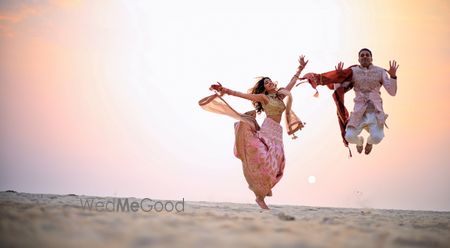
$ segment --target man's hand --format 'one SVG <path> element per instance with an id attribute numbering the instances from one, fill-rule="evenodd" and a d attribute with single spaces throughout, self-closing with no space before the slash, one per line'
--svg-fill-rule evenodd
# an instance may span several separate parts
<path id="1" fill-rule="evenodd" d="M 389 74 L 391 78 L 395 78 L 396 76 L 396 72 L 399 66 L 395 60 L 391 61 L 389 61 L 389 65 L 390 67 L 388 71 L 388 75 Z"/>
<path id="2" fill-rule="evenodd" d="M 339 73 L 342 73 L 343 71 L 344 63 L 343 62 L 339 62 L 337 66 L 335 66 L 335 70 Z"/>

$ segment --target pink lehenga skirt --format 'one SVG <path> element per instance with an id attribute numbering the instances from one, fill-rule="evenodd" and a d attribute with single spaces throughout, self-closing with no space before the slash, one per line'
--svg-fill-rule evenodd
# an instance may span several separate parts
<path id="1" fill-rule="evenodd" d="M 235 123 L 235 147 L 234 152 L 236 157 L 242 161 L 244 175 L 250 189 L 259 197 L 264 197 L 272 194 L 271 190 L 280 180 L 283 175 L 285 164 L 285 160 L 282 136 L 282 128 L 280 124 L 269 118 L 266 118 L 263 123 L 259 131 L 253 129 L 251 125 L 242 121 Z"/>
<path id="2" fill-rule="evenodd" d="M 257 197 L 263 197 L 272 195 L 271 190 L 280 180 L 283 175 L 285 164 L 285 160 L 282 137 L 282 128 L 280 124 L 269 118 L 265 119 L 260 128 L 255 119 L 255 110 L 242 115 L 231 108 L 220 96 L 214 95 L 200 100 L 199 105 L 204 109 L 211 112 L 227 115 L 240 121 L 235 124 L 235 142 L 234 155 L 242 161 L 244 175 L 250 189 L 254 192 Z"/>

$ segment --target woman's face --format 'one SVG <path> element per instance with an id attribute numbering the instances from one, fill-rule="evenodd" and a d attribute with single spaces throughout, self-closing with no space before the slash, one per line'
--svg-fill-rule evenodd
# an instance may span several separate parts
<path id="1" fill-rule="evenodd" d="M 275 90 L 277 86 L 276 82 L 274 83 L 270 78 L 266 78 L 265 80 L 264 78 L 264 86 L 265 90 L 269 92 Z"/>

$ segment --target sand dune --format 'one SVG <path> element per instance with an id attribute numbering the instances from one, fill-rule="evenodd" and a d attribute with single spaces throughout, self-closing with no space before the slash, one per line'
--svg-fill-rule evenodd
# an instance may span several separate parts
<path id="1" fill-rule="evenodd" d="M 33 194 L 10 191 L 0 193 L 0 247 L 150 247 L 166 246 L 175 247 L 368 247 L 450 247 L 450 212 L 364 209 L 325 208 L 319 207 L 272 205 L 270 211 L 262 211 L 254 204 L 219 203 L 183 201 L 159 201 L 147 199 L 127 198 L 97 197 L 69 195 Z"/>

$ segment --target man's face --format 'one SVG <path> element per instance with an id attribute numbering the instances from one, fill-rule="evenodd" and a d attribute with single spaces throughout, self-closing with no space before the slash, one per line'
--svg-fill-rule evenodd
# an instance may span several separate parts
<path id="1" fill-rule="evenodd" d="M 366 67 L 368 67 L 371 63 L 372 65 L 372 58 L 371 54 L 367 51 L 364 50 L 359 53 L 359 58 L 358 60 L 361 66 Z"/>

